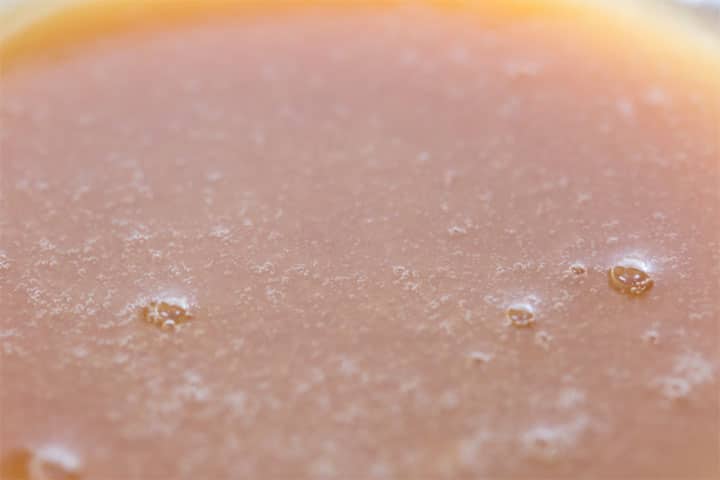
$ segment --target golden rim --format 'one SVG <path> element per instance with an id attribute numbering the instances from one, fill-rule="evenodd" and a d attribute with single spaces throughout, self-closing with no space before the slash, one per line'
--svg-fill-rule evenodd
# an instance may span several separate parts
<path id="1" fill-rule="evenodd" d="M 96 36 L 103 36 L 128 29 L 182 21 L 193 21 L 202 17 L 254 12 L 269 12 L 313 6 L 359 7 L 364 6 L 377 7 L 408 4 L 401 0 L 50 0 L 24 0 L 15 6 L 0 12 L 0 65 L 4 70 L 41 52 L 49 51 Z M 720 75 L 720 36 L 701 26 L 680 10 L 651 0 L 629 0 L 621 2 L 610 2 L 606 0 L 464 0 L 417 0 L 418 3 L 440 8 L 513 17 L 528 16 L 570 17 L 586 26 L 589 34 L 607 39 L 621 34 L 623 42 L 667 58 L 669 62 L 702 70 L 706 75 L 715 74 Z"/>

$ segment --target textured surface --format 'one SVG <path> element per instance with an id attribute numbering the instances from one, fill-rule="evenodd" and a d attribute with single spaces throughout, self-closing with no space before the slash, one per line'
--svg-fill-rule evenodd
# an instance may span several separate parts
<path id="1" fill-rule="evenodd" d="M 462 477 L 717 478 L 720 193 L 716 127 L 718 96 L 704 78 L 682 79 L 665 58 L 639 58 L 626 46 L 607 58 L 588 54 L 587 45 L 566 40 L 576 33 L 570 23 L 554 38 L 552 24 L 517 22 L 511 25 L 419 9 L 409 9 L 238 20 L 104 40 L 62 61 L 17 71 L 5 78 L 0 98 L 2 165 L 0 351 L 3 417 L 0 447 L 17 449 L 16 462 L 28 461 L 25 447 L 68 468 L 80 463 L 88 479 L 373 478 Z M 655 283 L 641 298 L 633 298 L 608 286 L 608 270 L 627 256 L 640 257 Z M 143 308 L 161 300 L 182 324 L 169 332 L 143 321 Z M 533 312 L 533 325 L 508 325 L 508 309 L 518 303 Z"/>

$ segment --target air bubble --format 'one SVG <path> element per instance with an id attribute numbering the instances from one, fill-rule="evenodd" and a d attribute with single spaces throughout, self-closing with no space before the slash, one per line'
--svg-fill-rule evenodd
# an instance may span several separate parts
<path id="1" fill-rule="evenodd" d="M 587 268 L 582 263 L 576 262 L 571 265 L 569 269 L 572 274 L 576 276 L 583 276 L 587 275 Z"/>
<path id="2" fill-rule="evenodd" d="M 4 480 L 81 480 L 81 466 L 80 461 L 76 455 L 62 447 L 56 446 L 48 446 L 36 450 L 21 448 L 14 450 L 5 455 L 0 463 L 0 477 Z"/>
<path id="3" fill-rule="evenodd" d="M 585 415 L 580 415 L 569 423 L 550 425 L 540 425 L 525 431 L 520 438 L 522 449 L 528 458 L 546 463 L 553 463 L 568 455 L 577 447 L 580 437 L 589 425 L 589 420 Z"/>
<path id="4" fill-rule="evenodd" d="M 691 384 L 685 379 L 676 377 L 667 377 L 669 378 L 662 379 L 660 383 L 661 391 L 662 395 L 671 400 L 679 400 L 687 397 L 689 394 L 692 388 Z"/>
<path id="5" fill-rule="evenodd" d="M 642 295 L 651 289 L 654 285 L 654 281 L 648 272 L 648 268 L 643 261 L 635 259 L 625 259 L 609 269 L 609 280 L 611 287 L 620 292 L 633 296 L 638 296 Z"/>
<path id="6" fill-rule="evenodd" d="M 167 298 L 162 300 L 158 299 L 149 302 L 141 308 L 140 314 L 143 321 L 154 325 L 168 331 L 175 329 L 177 325 L 184 323 L 192 319 L 189 303 L 185 298 Z"/>
<path id="7" fill-rule="evenodd" d="M 163 322 L 161 326 L 162 329 L 168 331 L 174 330 L 177 324 L 174 320 L 168 319 Z"/>
<path id="8" fill-rule="evenodd" d="M 642 338 L 644 342 L 651 344 L 658 344 L 659 342 L 659 338 L 660 336 L 658 331 L 653 329 L 651 329 L 643 333 Z"/>
<path id="9" fill-rule="evenodd" d="M 454 225 L 448 228 L 448 234 L 452 237 L 457 237 L 465 235 L 468 233 L 466 228 L 462 226 L 456 225 Z"/>
<path id="10" fill-rule="evenodd" d="M 534 339 L 534 343 L 538 346 L 544 350 L 548 351 L 550 348 L 553 340 L 553 336 L 549 333 L 545 331 L 541 330 L 536 333 Z"/>
<path id="11" fill-rule="evenodd" d="M 559 439 L 558 434 L 554 429 L 546 427 L 538 427 L 525 433 L 522 438 L 523 449 L 528 457 L 545 462 L 550 463 L 556 461 L 560 451 Z"/>
<path id="12" fill-rule="evenodd" d="M 494 354 L 492 354 L 480 351 L 473 351 L 467 355 L 468 363 L 472 365 L 483 364 L 489 363 L 494 357 Z"/>
<path id="13" fill-rule="evenodd" d="M 533 309 L 530 305 L 521 303 L 510 305 L 506 311 L 506 316 L 509 322 L 513 326 L 522 328 L 534 326 L 535 322 L 535 314 Z"/>

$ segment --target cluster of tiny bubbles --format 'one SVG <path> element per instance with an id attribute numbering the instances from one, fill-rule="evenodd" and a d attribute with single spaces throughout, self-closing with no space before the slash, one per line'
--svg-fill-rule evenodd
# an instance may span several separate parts
<path id="1" fill-rule="evenodd" d="M 5 480 L 80 480 L 82 476 L 82 469 L 80 460 L 76 454 L 63 447 L 55 445 L 49 445 L 37 449 L 23 448 L 15 449 L 4 455 L 0 463 L 0 479 Z"/>
<path id="2" fill-rule="evenodd" d="M 653 287 L 654 281 L 650 274 L 650 267 L 644 262 L 636 258 L 625 258 L 612 265 L 608 272 L 609 283 L 612 288 L 619 292 L 635 297 L 643 295 Z"/>
<path id="3" fill-rule="evenodd" d="M 190 320 L 193 318 L 190 300 L 184 296 L 162 295 L 140 302 L 139 313 L 141 319 L 145 322 L 167 331 L 174 330 L 177 326 Z"/>
<path id="4" fill-rule="evenodd" d="M 676 357 L 672 371 L 669 375 L 656 379 L 654 383 L 659 389 L 662 395 L 668 400 L 675 401 L 685 400 L 691 393 L 695 386 L 702 385 L 714 381 L 715 376 L 713 364 L 706 359 L 699 353 L 687 353 Z"/>
<path id="5" fill-rule="evenodd" d="M 638 297 L 644 294 L 652 288 L 654 283 L 648 263 L 636 257 L 626 257 L 613 263 L 608 272 L 610 286 L 617 291 L 633 297 Z M 536 306 L 541 302 L 536 296 L 531 295 L 522 299 L 518 299 L 506 305 L 504 311 L 507 325 L 521 329 L 533 328 L 537 322 Z M 583 280 L 588 277 L 589 269 L 583 262 L 575 261 L 567 265 L 565 272 L 565 278 L 573 278 Z M 534 341 L 545 350 L 549 349 L 552 336 L 546 332 L 539 332 Z M 657 343 L 657 334 L 648 334 L 646 340 L 650 343 Z M 486 295 L 486 303 L 495 303 L 497 299 Z"/>

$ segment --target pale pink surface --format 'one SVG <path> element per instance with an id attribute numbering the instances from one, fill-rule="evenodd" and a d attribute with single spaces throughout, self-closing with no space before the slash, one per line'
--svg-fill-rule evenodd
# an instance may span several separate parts
<path id="1" fill-rule="evenodd" d="M 529 476 L 656 477 L 713 478 L 718 472 L 718 318 L 720 200 L 717 134 L 718 96 L 702 79 L 694 86 L 680 81 L 663 59 L 636 58 L 630 50 L 610 59 L 591 55 L 584 45 L 548 34 L 549 24 L 522 22 L 509 26 L 457 14 L 412 10 L 384 12 L 306 13 L 286 17 L 222 21 L 174 31 L 129 35 L 105 41 L 60 62 L 12 72 L 2 84 L 2 256 L 0 448 L 58 443 L 80 453 L 89 478 L 387 477 Z M 165 292 L 193 303 L 194 319 L 170 334 L 138 321 L 133 304 Z M 648 261 L 656 284 L 646 296 L 633 300 L 608 288 L 607 268 L 628 254 Z M 504 309 L 515 300 L 536 304 L 537 325 L 521 331 L 505 325 Z M 686 382 L 687 394 L 673 401 L 672 381 Z M 573 261 L 589 268 L 586 278 L 567 274 Z"/>

